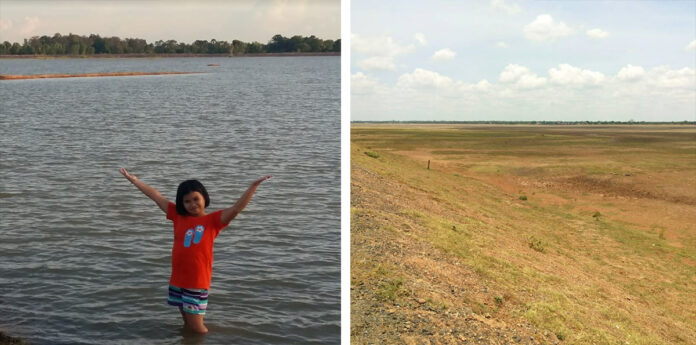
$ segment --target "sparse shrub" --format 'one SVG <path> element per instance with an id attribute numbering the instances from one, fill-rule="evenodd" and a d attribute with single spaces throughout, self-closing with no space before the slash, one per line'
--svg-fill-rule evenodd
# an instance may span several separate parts
<path id="1" fill-rule="evenodd" d="M 386 276 L 389 272 L 386 268 L 381 265 L 379 265 L 375 271 L 375 272 L 377 275 Z"/>
<path id="2" fill-rule="evenodd" d="M 496 304 L 499 306 L 503 304 L 503 297 L 501 296 L 495 296 L 494 299 Z"/>
<path id="3" fill-rule="evenodd" d="M 482 315 L 486 313 L 486 309 L 487 309 L 485 305 L 479 302 L 477 302 L 471 306 L 472 312 L 477 314 Z"/>
<path id="4" fill-rule="evenodd" d="M 544 253 L 545 251 L 545 246 L 542 241 L 533 237 L 529 240 L 528 246 L 529 244 L 529 247 L 538 252 Z"/>
<path id="5" fill-rule="evenodd" d="M 597 211 L 591 216 L 597 220 L 599 220 L 599 218 L 601 215 L 602 214 L 598 211 Z"/>
<path id="6" fill-rule="evenodd" d="M 384 301 L 394 301 L 399 293 L 400 288 L 403 284 L 403 280 L 399 278 L 389 281 L 381 283 L 377 292 L 377 297 Z"/>
<path id="7" fill-rule="evenodd" d="M 374 158 L 379 158 L 379 155 L 377 153 L 370 151 L 365 151 L 364 153 L 368 156 Z"/>
<path id="8" fill-rule="evenodd" d="M 526 195 L 522 195 L 518 197 L 519 200 L 526 201 L 528 199 Z"/>
<path id="9" fill-rule="evenodd" d="M 661 228 L 659 235 L 659 239 L 664 240 L 666 239 L 664 235 L 665 231 L 664 227 L 662 230 Z"/>
<path id="10" fill-rule="evenodd" d="M 555 334 L 557 338 L 557 339 L 561 340 L 561 341 L 565 339 L 565 336 L 563 332 L 562 331 L 558 331 L 556 332 L 555 333 Z"/>

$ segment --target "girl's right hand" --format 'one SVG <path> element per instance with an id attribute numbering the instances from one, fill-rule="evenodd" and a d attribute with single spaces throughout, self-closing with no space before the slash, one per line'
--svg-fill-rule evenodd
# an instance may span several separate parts
<path id="1" fill-rule="evenodd" d="M 120 171 L 121 174 L 127 179 L 131 182 L 132 182 L 135 180 L 137 180 L 137 178 L 136 176 L 129 173 L 125 168 L 121 168 Z"/>

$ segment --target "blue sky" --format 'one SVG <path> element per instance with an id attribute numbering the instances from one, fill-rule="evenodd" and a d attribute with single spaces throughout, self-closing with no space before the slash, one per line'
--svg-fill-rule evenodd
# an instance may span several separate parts
<path id="1" fill-rule="evenodd" d="M 604 120 L 669 121 L 696 120 L 696 1 L 525 1 L 503 0 L 459 1 L 375 1 L 351 0 L 351 120 Z"/>
<path id="2" fill-rule="evenodd" d="M 149 42 L 172 39 L 182 42 L 191 43 L 196 40 L 224 40 L 230 42 L 234 40 L 268 42 L 273 35 L 280 34 L 289 37 L 295 35 L 314 35 L 323 39 L 336 39 L 340 37 L 341 17 L 339 0 L 238 0 L 234 1 L 214 0 L 142 0 L 94 0 L 90 1 L 82 0 L 0 0 L 0 41 L 20 42 L 33 36 L 73 33 L 83 35 L 94 33 L 103 36 L 117 36 L 123 38 L 144 38 Z"/>

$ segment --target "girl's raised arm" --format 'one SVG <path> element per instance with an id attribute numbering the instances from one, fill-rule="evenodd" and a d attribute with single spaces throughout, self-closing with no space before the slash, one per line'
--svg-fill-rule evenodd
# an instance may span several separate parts
<path id="1" fill-rule="evenodd" d="M 139 180 L 136 176 L 129 173 L 125 168 L 121 168 L 120 173 L 134 185 L 144 194 L 154 201 L 159 207 L 163 212 L 167 213 L 168 206 L 169 200 L 164 197 L 159 191 L 152 187 Z"/>
<path id="2" fill-rule="evenodd" d="M 236 217 L 246 206 L 250 201 L 257 187 L 264 181 L 272 177 L 273 176 L 265 176 L 254 181 L 250 186 L 232 207 L 227 208 L 222 210 L 221 219 L 221 223 L 226 224 Z"/>

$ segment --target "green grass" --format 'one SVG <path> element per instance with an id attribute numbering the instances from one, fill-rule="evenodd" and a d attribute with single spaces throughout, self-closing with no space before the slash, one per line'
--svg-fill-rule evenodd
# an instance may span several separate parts
<path id="1" fill-rule="evenodd" d="M 529 248 L 530 248 L 538 252 L 543 253 L 546 251 L 545 244 L 539 239 L 533 237 L 529 239 L 528 244 Z"/>
<path id="2" fill-rule="evenodd" d="M 379 299 L 383 301 L 395 301 L 399 295 L 400 296 L 402 292 L 403 280 L 402 278 L 395 278 L 382 282 L 379 286 L 376 294 Z"/>
<path id="3" fill-rule="evenodd" d="M 372 151 L 367 151 L 363 152 L 368 156 L 374 158 L 378 158 L 380 157 L 379 154 L 376 153 Z"/>

